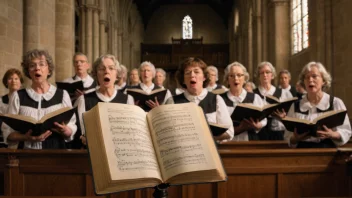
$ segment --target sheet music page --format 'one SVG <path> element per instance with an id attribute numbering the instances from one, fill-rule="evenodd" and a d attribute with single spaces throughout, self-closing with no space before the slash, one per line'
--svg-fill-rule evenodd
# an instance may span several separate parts
<path id="1" fill-rule="evenodd" d="M 108 158 L 110 172 L 113 180 L 116 179 L 141 178 L 157 178 L 161 179 L 159 168 L 149 131 L 146 118 L 146 113 L 138 107 L 133 105 L 120 104 L 116 104 L 109 103 L 109 105 L 104 105 L 104 108 L 99 109 L 99 113 L 102 121 L 102 128 L 104 135 L 103 135 Z"/>
<path id="2" fill-rule="evenodd" d="M 204 116 L 203 112 L 199 111 L 197 105 L 193 103 L 186 103 L 184 104 L 163 105 L 148 112 L 148 120 L 152 125 L 152 136 L 154 140 L 154 145 L 159 161 L 163 177 L 166 180 L 171 177 L 180 173 L 203 170 L 215 169 L 215 164 L 211 156 L 210 150 L 207 145 L 207 140 L 205 137 L 205 133 L 209 133 L 208 135 L 211 135 L 209 130 L 204 130 L 209 129 L 204 117 L 204 122 L 200 121 L 201 116 Z"/>

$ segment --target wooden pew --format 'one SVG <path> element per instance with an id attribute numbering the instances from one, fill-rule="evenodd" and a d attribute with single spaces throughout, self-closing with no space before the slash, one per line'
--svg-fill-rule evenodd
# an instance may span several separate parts
<path id="1" fill-rule="evenodd" d="M 300 149 L 280 148 L 279 143 L 262 142 L 257 148 L 252 142 L 246 143 L 227 143 L 219 146 L 219 152 L 228 175 L 228 181 L 219 183 L 175 186 L 169 188 L 169 198 L 183 198 L 202 197 L 206 198 L 245 197 L 345 197 L 352 196 L 352 178 L 346 175 L 346 165 L 344 161 L 352 151 L 352 149 L 345 148 L 340 151 L 336 149 Z M 37 196 L 74 197 L 95 197 L 88 155 L 85 150 L 22 150 L 0 149 L 0 173 L 4 173 L 2 179 L 0 174 L 1 184 L 4 188 L 3 194 L 10 197 L 20 196 L 33 197 Z M 105 197 L 132 198 L 152 197 L 153 189 L 144 189 L 113 194 Z"/>

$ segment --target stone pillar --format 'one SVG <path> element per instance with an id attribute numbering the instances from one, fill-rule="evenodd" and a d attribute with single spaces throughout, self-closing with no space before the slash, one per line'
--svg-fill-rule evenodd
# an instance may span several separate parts
<path id="1" fill-rule="evenodd" d="M 97 8 L 93 10 L 93 61 L 97 59 L 100 55 L 99 48 L 100 50 L 99 41 L 99 11 Z"/>
<path id="2" fill-rule="evenodd" d="M 273 39 L 274 43 L 274 54 L 275 60 L 273 63 L 274 67 L 276 67 L 277 72 L 281 71 L 283 69 L 287 69 L 289 65 L 290 47 L 290 22 L 289 5 L 289 1 L 287 0 L 272 0 L 271 3 L 272 8 L 274 16 L 274 26 L 273 35 L 275 39 Z"/>
<path id="3" fill-rule="evenodd" d="M 37 0 L 25 0 L 23 5 L 24 11 L 24 17 L 23 32 L 24 36 L 23 43 L 23 51 L 25 52 L 36 48 L 41 49 L 47 50 L 52 57 L 55 63 L 55 27 L 55 9 L 56 3 L 55 1 Z M 55 72 L 49 80 L 52 84 L 55 80 Z M 24 83 L 28 85 L 29 83 L 28 78 Z"/>
<path id="4" fill-rule="evenodd" d="M 86 18 L 85 16 L 86 22 L 86 27 L 85 31 L 86 45 L 85 43 L 86 47 L 85 52 L 87 56 L 89 62 L 92 63 L 93 63 L 93 43 L 92 41 L 93 37 L 93 7 L 91 6 L 86 6 Z"/>
<path id="5" fill-rule="evenodd" d="M 122 49 L 123 51 L 123 35 L 122 28 L 118 28 L 117 33 L 118 31 L 117 36 L 117 56 L 120 62 L 124 61 L 123 60 Z"/>
<path id="6" fill-rule="evenodd" d="M 100 25 L 99 30 L 100 32 L 99 37 L 100 35 L 99 41 L 100 43 L 99 48 L 100 46 L 99 50 L 101 54 L 106 54 L 107 52 L 107 36 L 108 36 L 105 30 L 107 25 L 107 19 L 106 14 L 107 16 L 106 4 L 106 0 L 100 0 L 100 8 L 99 23 Z"/>
<path id="7" fill-rule="evenodd" d="M 263 34 L 262 27 L 262 12 L 261 14 L 262 1 L 260 0 L 256 0 L 256 8 L 254 12 L 253 19 L 253 42 L 253 50 L 254 48 L 253 55 L 253 67 L 256 68 L 258 64 L 262 61 L 263 61 L 263 57 L 262 55 L 263 51 L 262 46 L 262 32 Z"/>
<path id="8" fill-rule="evenodd" d="M 80 36 L 79 40 L 80 44 L 80 52 L 84 53 L 88 53 L 86 51 L 86 10 L 84 6 L 82 5 L 81 4 L 80 11 L 79 21 L 80 25 Z"/>
<path id="9" fill-rule="evenodd" d="M 56 81 L 61 81 L 73 75 L 73 69 L 72 56 L 74 53 L 74 47 L 75 41 L 74 34 L 75 36 L 74 29 L 74 2 L 70 0 L 56 0 L 56 47 L 55 51 L 56 67 Z"/>

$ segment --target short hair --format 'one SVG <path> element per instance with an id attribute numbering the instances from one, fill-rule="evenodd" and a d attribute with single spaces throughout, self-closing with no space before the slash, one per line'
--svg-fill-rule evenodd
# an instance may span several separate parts
<path id="1" fill-rule="evenodd" d="M 290 79 L 291 79 L 291 73 L 286 69 L 282 70 L 279 72 L 279 77 L 283 74 L 287 74 Z"/>
<path id="2" fill-rule="evenodd" d="M 317 67 L 319 72 L 321 73 L 323 80 L 325 83 L 322 88 L 325 91 L 331 87 L 332 78 L 330 74 L 329 74 L 324 66 L 320 62 L 316 62 L 312 61 L 313 62 L 310 62 L 306 65 L 303 68 L 299 76 L 299 80 L 301 85 L 306 89 L 305 84 L 304 86 L 304 81 L 306 72 L 311 70 L 312 67 Z"/>
<path id="3" fill-rule="evenodd" d="M 73 56 L 73 59 L 72 60 L 74 64 L 76 56 L 84 56 L 87 62 L 88 63 L 89 63 L 88 58 L 84 53 L 80 52 L 76 52 Z"/>
<path id="4" fill-rule="evenodd" d="M 227 87 L 228 83 L 228 79 L 229 73 L 232 67 L 237 66 L 241 68 L 244 74 L 245 80 L 246 83 L 249 79 L 249 72 L 248 74 L 247 70 L 241 63 L 237 62 L 234 62 L 230 64 L 225 68 L 224 75 L 224 81 L 223 79 L 224 85 L 226 85 Z"/>
<path id="5" fill-rule="evenodd" d="M 166 74 L 165 70 L 164 70 L 161 68 L 156 68 L 156 73 L 159 72 L 165 77 L 166 77 Z"/>
<path id="6" fill-rule="evenodd" d="M 179 82 L 181 87 L 186 88 L 187 88 L 185 84 L 184 83 L 184 73 L 185 69 L 189 66 L 197 66 L 201 68 L 203 72 L 205 79 L 205 80 L 203 83 L 203 88 L 206 88 L 208 84 L 209 80 L 206 76 L 207 75 L 207 71 L 206 70 L 207 66 L 205 62 L 202 59 L 193 57 L 188 57 L 181 63 L 176 73 L 176 77 L 178 82 Z"/>
<path id="7" fill-rule="evenodd" d="M 152 64 L 152 63 L 148 61 L 143 61 L 145 62 L 142 62 L 139 68 L 139 74 L 140 74 L 143 67 L 147 66 L 151 67 L 152 72 L 152 76 L 154 79 L 156 72 L 154 64 Z"/>
<path id="8" fill-rule="evenodd" d="M 34 50 L 27 51 L 22 58 L 22 60 L 21 64 L 24 75 L 30 79 L 31 79 L 30 75 L 29 74 L 29 67 L 33 59 L 38 58 L 38 59 L 44 56 L 48 65 L 49 73 L 47 77 L 48 78 L 50 78 L 52 75 L 55 69 L 55 64 L 54 66 L 53 60 L 51 56 L 47 50 L 33 49 Z"/>
<path id="9" fill-rule="evenodd" d="M 102 63 L 104 59 L 110 59 L 112 60 L 117 71 L 117 75 L 116 77 L 117 79 L 122 69 L 121 68 L 120 64 L 114 55 L 109 54 L 105 54 L 96 59 L 94 63 L 93 62 L 92 72 L 92 76 L 96 81 L 99 85 L 99 82 L 97 78 L 98 68 Z"/>
<path id="10" fill-rule="evenodd" d="M 209 71 L 214 71 L 216 75 L 216 81 L 218 81 L 218 70 L 215 66 L 211 65 L 209 66 L 208 66 L 206 70 L 207 70 L 207 73 L 209 73 Z"/>
<path id="11" fill-rule="evenodd" d="M 263 68 L 265 66 L 269 66 L 270 69 L 272 73 L 274 79 L 276 76 L 276 71 L 272 64 L 269 62 L 265 61 L 260 63 L 259 64 L 256 69 L 255 76 L 255 77 L 259 77 L 260 76 L 260 72 L 261 68 Z"/>
<path id="12" fill-rule="evenodd" d="M 256 89 L 256 86 L 253 82 L 249 81 L 245 83 L 244 85 L 245 87 L 248 83 L 252 88 L 253 90 Z"/>
<path id="13" fill-rule="evenodd" d="M 119 72 L 118 78 L 120 78 L 124 75 L 122 74 L 126 74 L 124 76 L 124 81 L 128 80 L 127 79 L 127 75 L 128 71 L 126 67 L 124 65 L 120 64 L 121 70 L 121 72 Z"/>
<path id="14" fill-rule="evenodd" d="M 8 86 L 7 81 L 11 76 L 15 74 L 19 77 L 21 84 L 25 83 L 24 82 L 24 81 L 21 71 L 15 68 L 11 68 L 7 70 L 3 77 L 2 81 L 4 86 L 8 89 Z"/>

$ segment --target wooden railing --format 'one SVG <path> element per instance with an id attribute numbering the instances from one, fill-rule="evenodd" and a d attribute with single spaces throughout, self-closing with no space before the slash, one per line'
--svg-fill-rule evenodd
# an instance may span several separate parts
<path id="1" fill-rule="evenodd" d="M 247 197 L 346 197 L 352 196 L 352 179 L 347 174 L 345 160 L 352 151 L 350 148 L 336 149 L 291 149 L 285 147 L 285 142 L 259 142 L 255 144 L 250 142 L 242 143 L 226 143 L 218 147 L 228 178 L 226 182 L 169 187 L 169 198 L 183 198 L 200 197 L 204 198 Z M 44 196 L 66 197 L 95 196 L 88 155 L 85 150 L 21 150 L 1 149 L 0 154 L 0 180 L 3 187 L 2 195 L 11 196 L 23 196 L 27 197 Z M 153 189 L 146 189 L 117 193 L 106 197 L 133 198 L 152 197 Z"/>

